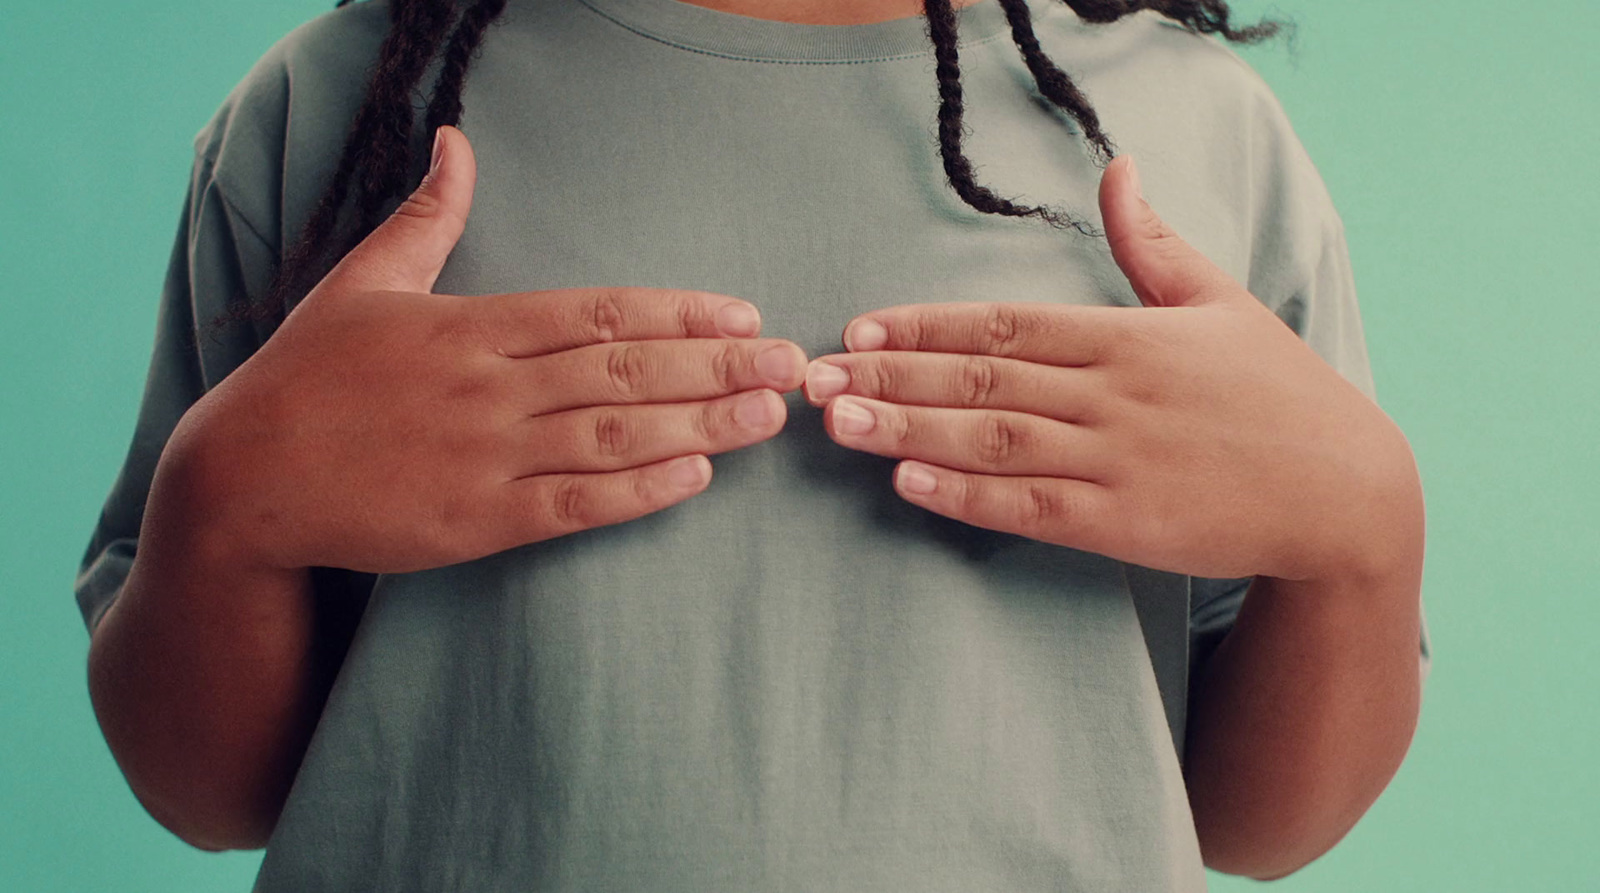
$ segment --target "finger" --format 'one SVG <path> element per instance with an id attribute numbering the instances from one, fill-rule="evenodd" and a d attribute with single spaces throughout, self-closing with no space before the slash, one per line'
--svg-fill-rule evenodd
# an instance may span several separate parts
<path id="1" fill-rule="evenodd" d="M 705 456 L 683 457 L 620 471 L 591 474 L 550 474 L 514 479 L 503 485 L 497 520 L 513 541 L 505 547 L 538 541 L 583 530 L 625 522 L 674 505 L 703 491 L 711 479 L 711 464 Z"/>
<path id="2" fill-rule="evenodd" d="M 809 402 L 819 407 L 834 396 L 849 394 L 909 405 L 1005 409 L 1069 421 L 1080 421 L 1095 394 L 1103 389 L 1094 370 L 1069 368 L 976 354 L 953 354 L 904 351 L 884 351 L 832 355 L 812 361 L 806 370 L 805 393 Z"/>
<path id="3" fill-rule="evenodd" d="M 774 339 L 726 340 L 694 339 L 669 341 L 636 341 L 581 347 L 548 356 L 517 361 L 530 414 L 541 414 L 585 407 L 645 403 L 673 403 L 704 400 L 758 388 L 769 388 L 781 393 L 797 389 L 803 379 L 806 357 L 795 343 Z"/>
<path id="4" fill-rule="evenodd" d="M 772 437 L 781 430 L 786 420 L 787 406 L 774 390 L 763 389 L 697 403 L 586 408 L 531 418 L 519 430 L 512 448 L 524 476 L 557 472 L 602 472 L 634 467 L 689 454 L 712 455 L 749 446 Z M 529 443 L 539 443 L 537 450 L 529 450 Z"/>
<path id="5" fill-rule="evenodd" d="M 1109 165 L 1102 176 L 1099 198 L 1108 241 L 1114 259 L 1143 304 L 1150 306 L 1194 305 L 1247 294 L 1236 281 L 1183 239 L 1159 217 L 1143 196 L 1137 169 L 1130 156 L 1120 156 Z"/>
<path id="6" fill-rule="evenodd" d="M 1049 543 L 1103 554 L 1110 543 L 1105 533 L 1110 517 L 1108 493 L 1104 487 L 1088 481 L 1037 476 L 1009 477 L 975 474 L 907 460 L 896 467 L 894 478 L 895 491 L 909 502 L 936 513 L 980 527 L 1015 534 Z"/>
<path id="7" fill-rule="evenodd" d="M 899 306 L 871 312 L 852 321 L 844 331 L 844 344 L 850 352 L 897 350 L 991 355 L 1063 366 L 1093 365 L 1113 340 L 1127 313 L 1127 308 L 1081 306 L 1037 303 L 949 303 Z"/>
<path id="8" fill-rule="evenodd" d="M 824 428 L 838 445 L 884 456 L 915 459 L 963 471 L 1012 475 L 1044 475 L 1094 480 L 1102 467 L 1095 437 L 1081 426 L 1017 412 L 906 406 L 853 397 L 836 398 L 824 412 Z"/>
<path id="9" fill-rule="evenodd" d="M 436 131 L 431 169 L 404 203 L 346 256 L 327 277 L 347 287 L 365 291 L 386 290 L 430 293 L 447 259 L 462 234 L 471 208 L 476 176 L 475 158 L 467 137 L 454 127 L 442 126 Z"/>
<path id="10" fill-rule="evenodd" d="M 750 338 L 759 334 L 762 323 L 756 307 L 737 298 L 706 292 L 636 287 L 562 289 L 483 296 L 468 299 L 471 312 L 479 316 L 487 340 L 506 356 L 521 357 L 540 355 L 592 344 L 653 339 L 706 338 Z"/>

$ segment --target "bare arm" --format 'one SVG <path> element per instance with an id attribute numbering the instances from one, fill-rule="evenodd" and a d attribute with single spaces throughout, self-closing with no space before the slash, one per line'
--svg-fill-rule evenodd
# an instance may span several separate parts
<path id="1" fill-rule="evenodd" d="M 1387 785 L 1407 751 L 1416 724 L 1420 700 L 1419 666 L 1421 547 L 1420 495 L 1380 526 L 1382 534 L 1406 538 L 1406 559 L 1386 574 L 1316 583 L 1257 577 L 1234 625 L 1196 682 L 1187 742 L 1185 771 L 1202 852 L 1210 868 L 1267 880 L 1291 873 L 1327 851 L 1347 833 Z"/>
<path id="2" fill-rule="evenodd" d="M 133 790 L 154 817 L 185 840 L 207 849 L 259 847 L 269 839 L 338 668 L 323 657 L 347 644 L 318 626 L 327 613 L 307 568 L 345 568 L 364 573 L 405 573 L 467 561 L 532 542 L 637 518 L 693 497 L 710 483 L 708 456 L 766 440 L 783 428 L 786 410 L 779 393 L 799 387 L 806 358 L 792 342 L 758 338 L 761 320 L 753 307 L 732 297 L 680 290 L 595 288 L 466 297 L 430 293 L 465 224 L 476 174 L 470 147 L 461 132 L 445 127 L 433 170 L 409 201 L 350 254 L 294 310 L 270 340 L 188 409 L 172 431 L 152 478 L 134 563 L 92 638 L 89 663 L 90 693 L 104 733 Z"/>
<path id="3" fill-rule="evenodd" d="M 181 458 L 160 465 L 142 526 L 138 553 L 120 596 L 98 625 L 89 650 L 89 692 L 104 734 L 134 793 L 154 818 L 191 845 L 210 850 L 263 847 L 278 816 L 331 683 L 331 674 L 313 659 L 314 606 L 308 570 L 269 568 L 240 553 L 225 531 L 206 523 L 216 517 L 199 471 Z M 167 456 L 182 455 L 181 445 L 174 443 Z"/>
<path id="4" fill-rule="evenodd" d="M 1270 878 L 1293 871 L 1333 845 L 1374 801 L 1407 749 L 1417 715 L 1423 506 L 1415 462 L 1403 434 L 1375 403 L 1334 369 L 1245 288 L 1180 238 L 1142 199 L 1131 160 L 1119 158 L 1103 174 L 1100 200 L 1112 254 L 1145 307 L 1131 308 L 1013 303 L 905 305 L 858 316 L 845 330 L 846 352 L 816 359 L 807 392 L 836 443 L 901 460 L 894 482 L 903 499 L 949 517 L 1162 570 L 1211 578 L 1257 577 L 1235 626 L 1197 684 L 1186 770 L 1206 864 L 1224 871 Z"/>

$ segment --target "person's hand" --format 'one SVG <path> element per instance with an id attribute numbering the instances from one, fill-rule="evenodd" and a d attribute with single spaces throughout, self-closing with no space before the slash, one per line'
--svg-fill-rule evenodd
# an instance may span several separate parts
<path id="1" fill-rule="evenodd" d="M 250 559 L 268 567 L 333 566 L 368 572 L 408 572 L 469 560 L 522 544 L 636 518 L 686 500 L 709 485 L 709 456 L 773 437 L 786 421 L 781 393 L 800 386 L 806 356 L 791 342 L 757 338 L 761 324 L 755 307 L 731 297 L 697 292 L 635 288 L 574 289 L 469 297 L 429 293 L 466 224 L 476 172 L 470 144 L 458 130 L 442 127 L 432 172 L 403 206 L 354 250 L 292 311 L 273 338 L 185 414 L 168 448 L 177 476 Z"/>
<path id="2" fill-rule="evenodd" d="M 1298 579 L 1377 569 L 1388 557 L 1383 529 L 1419 494 L 1410 448 L 1392 421 L 1244 288 L 1176 235 L 1143 201 L 1131 162 L 1119 159 L 1104 174 L 1099 198 L 1112 253 L 1145 308 L 1004 303 L 911 305 L 874 311 L 852 320 L 843 334 L 848 353 L 820 357 L 808 367 L 807 398 L 825 407 L 825 430 L 842 446 L 901 459 L 893 479 L 898 494 L 915 504 L 965 522 L 1169 571 L 1209 577 L 1269 576 Z"/>

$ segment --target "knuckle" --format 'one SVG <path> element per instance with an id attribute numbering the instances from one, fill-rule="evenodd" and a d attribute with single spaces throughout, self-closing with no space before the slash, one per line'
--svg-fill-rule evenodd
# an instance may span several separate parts
<path id="1" fill-rule="evenodd" d="M 481 376 L 461 376 L 449 384 L 446 389 L 446 399 L 450 405 L 459 407 L 473 405 L 481 405 L 492 401 L 496 390 L 489 381 Z"/>
<path id="2" fill-rule="evenodd" d="M 924 320 L 917 316 L 911 316 L 891 327 L 891 333 L 898 331 L 899 340 L 910 346 L 911 349 L 920 351 L 929 350 L 934 347 L 933 334 L 933 327 L 925 324 Z"/>
<path id="3" fill-rule="evenodd" d="M 620 290 L 607 288 L 594 291 L 589 298 L 586 317 L 593 337 L 598 341 L 610 341 L 616 338 L 624 323 L 623 296 Z"/>
<path id="4" fill-rule="evenodd" d="M 956 479 L 960 481 L 960 490 L 956 500 L 964 519 L 981 519 L 988 513 L 992 513 L 989 499 L 984 487 L 979 483 L 980 479 L 965 475 L 959 475 Z"/>
<path id="5" fill-rule="evenodd" d="M 630 490 L 635 506 L 649 510 L 657 507 L 664 502 L 663 495 L 664 491 L 654 475 L 636 471 L 630 474 Z"/>
<path id="6" fill-rule="evenodd" d="M 694 424 L 694 433 L 704 444 L 717 444 L 729 436 L 728 432 L 735 432 L 741 427 L 736 415 L 738 407 L 746 397 L 740 396 L 730 400 L 706 403 L 696 417 Z"/>
<path id="7" fill-rule="evenodd" d="M 642 345 L 631 343 L 619 345 L 611 350 L 607 357 L 607 376 L 615 392 L 621 399 L 630 400 L 639 396 L 644 392 L 648 382 L 649 372 L 649 363 Z"/>
<path id="8" fill-rule="evenodd" d="M 439 344 L 458 349 L 475 349 L 483 347 L 488 343 L 487 332 L 488 326 L 480 319 L 469 313 L 461 312 L 446 312 L 438 315 L 427 329 L 428 338 L 432 343 Z"/>
<path id="9" fill-rule="evenodd" d="M 1193 372 L 1174 367 L 1160 350 L 1151 350 L 1136 358 L 1120 374 L 1110 377 L 1111 387 L 1108 392 L 1135 405 L 1153 406 L 1166 402 L 1169 395 L 1182 386 L 1185 381 L 1193 378 Z"/>
<path id="10" fill-rule="evenodd" d="M 713 330 L 714 326 L 711 320 L 711 314 L 702 298 L 691 295 L 681 295 L 676 298 L 676 321 L 679 336 L 692 337 L 698 333 Z"/>
<path id="11" fill-rule="evenodd" d="M 901 378 L 900 369 L 895 361 L 885 355 L 874 361 L 851 363 L 848 368 L 849 374 L 850 391 L 863 396 L 871 396 L 890 400 L 900 393 L 897 385 Z"/>
<path id="12" fill-rule="evenodd" d="M 1122 384 L 1121 391 L 1124 399 L 1134 404 L 1142 406 L 1156 406 L 1164 402 L 1165 388 L 1160 383 L 1136 376 Z"/>
<path id="13" fill-rule="evenodd" d="M 1054 526 L 1067 519 L 1068 508 L 1060 493 L 1040 484 L 1032 484 L 1027 487 L 1021 507 L 1023 522 L 1030 527 Z"/>
<path id="14" fill-rule="evenodd" d="M 635 514 L 639 511 L 650 512 L 665 506 L 668 500 L 666 496 L 667 490 L 661 484 L 658 474 L 648 474 L 642 471 L 631 471 L 627 477 L 627 495 L 632 496 L 634 508 L 630 514 Z"/>
<path id="15" fill-rule="evenodd" d="M 902 448 L 916 439 L 917 431 L 917 426 L 913 419 L 912 414 L 904 411 L 896 411 L 880 408 L 877 413 L 882 425 L 889 434 L 894 446 Z"/>
<path id="16" fill-rule="evenodd" d="M 994 304 L 986 310 L 983 320 L 983 334 L 991 348 L 996 354 L 1007 355 L 1013 353 L 1019 348 L 1026 335 L 1027 323 L 1023 313 L 1017 308 L 1008 304 Z"/>
<path id="17" fill-rule="evenodd" d="M 987 406 L 991 401 L 996 387 L 996 365 L 986 357 L 968 355 L 961 363 L 958 373 L 958 392 L 964 406 L 975 407 Z"/>
<path id="18" fill-rule="evenodd" d="M 989 416 L 981 421 L 978 427 L 976 449 L 980 460 L 990 466 L 1004 465 L 1013 460 L 1025 441 L 1026 436 L 1019 427 L 1005 416 Z"/>
<path id="19" fill-rule="evenodd" d="M 727 426 L 731 426 L 733 406 L 720 406 L 717 402 L 707 402 L 701 404 L 688 418 L 690 433 L 700 442 L 713 442 L 717 440 L 720 432 Z"/>
<path id="20" fill-rule="evenodd" d="M 1109 361 L 1138 363 L 1141 367 L 1159 361 L 1171 352 L 1171 347 L 1152 325 L 1125 324 L 1119 329 L 1116 339 L 1106 346 L 1105 359 Z"/>
<path id="21" fill-rule="evenodd" d="M 739 342 L 728 342 L 719 346 L 712 358 L 710 370 L 715 385 L 723 392 L 730 392 L 737 390 L 741 377 L 740 371 L 747 363 L 746 352 Z"/>
<path id="22" fill-rule="evenodd" d="M 631 428 L 622 413 L 615 411 L 602 411 L 596 415 L 593 435 L 596 451 L 603 457 L 616 458 L 627 456 L 633 445 L 633 439 Z"/>
<path id="23" fill-rule="evenodd" d="M 588 497 L 581 483 L 576 479 L 565 479 L 555 484 L 550 497 L 550 514 L 557 527 L 572 529 L 586 527 L 589 507 Z"/>

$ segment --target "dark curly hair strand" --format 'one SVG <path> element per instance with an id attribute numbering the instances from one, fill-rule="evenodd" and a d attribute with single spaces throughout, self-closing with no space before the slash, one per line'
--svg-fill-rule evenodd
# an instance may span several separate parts
<path id="1" fill-rule="evenodd" d="M 442 57 L 424 119 L 429 135 L 440 125 L 458 126 L 463 112 L 461 95 L 471 60 L 490 24 L 504 12 L 507 0 L 474 0 L 460 8 L 456 0 L 391 0 L 391 24 L 333 174 L 296 242 L 285 252 L 268 295 L 256 303 L 236 307 L 217 321 L 281 321 L 289 302 L 306 293 L 343 255 L 376 227 L 386 205 L 405 196 L 415 185 L 412 96 L 433 60 Z M 983 213 L 1039 219 L 1051 225 L 1093 236 L 1101 235 L 1091 224 L 1053 207 L 1018 204 L 977 182 L 974 166 L 963 150 L 964 130 L 956 13 L 951 0 L 923 0 L 928 35 L 934 48 L 939 101 L 937 117 L 939 150 L 949 185 L 966 204 Z M 1027 0 L 998 0 L 1007 16 L 1013 38 L 1042 96 L 1074 119 L 1096 164 L 1104 167 L 1118 152 L 1090 103 L 1071 77 L 1044 53 L 1035 35 Z M 1235 43 L 1257 43 L 1279 34 L 1285 24 L 1271 19 L 1235 29 L 1225 0 L 1063 0 L 1083 21 L 1104 25 L 1145 9 L 1159 13 L 1197 34 L 1215 34 Z M 354 215 L 344 214 L 353 202 Z"/>

